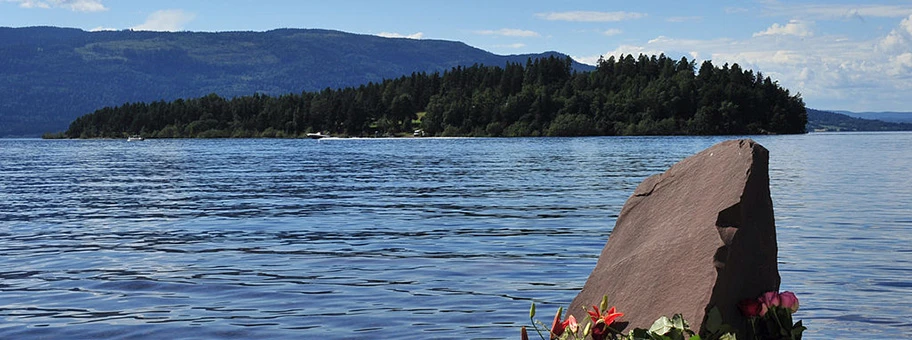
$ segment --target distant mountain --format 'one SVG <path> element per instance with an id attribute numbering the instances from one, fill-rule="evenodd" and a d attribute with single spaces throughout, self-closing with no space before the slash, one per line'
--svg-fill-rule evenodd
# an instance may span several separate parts
<path id="1" fill-rule="evenodd" d="M 48 27 L 0 28 L 0 136 L 37 136 L 44 132 L 63 131 L 77 117 L 103 107 L 129 103 L 199 97 L 214 93 L 227 98 L 258 93 L 275 95 L 359 85 L 418 72 L 444 71 L 459 66 L 478 64 L 502 66 L 509 62 L 525 62 L 532 57 L 565 56 L 556 52 L 522 55 L 498 55 L 454 41 L 399 39 L 315 29 L 282 29 L 264 32 L 181 32 L 115 31 L 89 32 L 77 29 Z M 574 62 L 574 69 L 585 71 L 595 67 Z"/>
<path id="2" fill-rule="evenodd" d="M 844 114 L 818 110 L 807 108 L 808 122 L 808 131 L 912 131 L 912 124 L 908 123 L 899 123 L 887 122 L 879 120 L 865 119 L 854 117 Z"/>
<path id="3" fill-rule="evenodd" d="M 885 122 L 904 123 L 912 123 L 912 112 L 862 112 L 840 111 L 833 111 L 833 112 L 842 114 L 853 117 L 865 119 L 885 121 Z"/>

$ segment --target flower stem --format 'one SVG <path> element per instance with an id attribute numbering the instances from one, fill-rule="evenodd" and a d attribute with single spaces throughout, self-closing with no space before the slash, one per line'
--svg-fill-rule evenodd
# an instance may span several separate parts
<path id="1" fill-rule="evenodd" d="M 543 335 L 539 329 L 533 317 L 530 317 L 530 320 L 533 327 L 539 335 L 542 340 L 546 340 L 545 339 Z"/>
<path id="2" fill-rule="evenodd" d="M 757 329 L 756 325 L 757 319 L 756 317 L 751 317 L 750 316 L 749 321 L 751 328 L 752 334 L 750 335 L 754 338 L 757 338 L 758 334 L 757 333 Z"/>
<path id="3" fill-rule="evenodd" d="M 779 317 L 779 308 L 777 307 L 771 307 L 771 311 L 773 312 L 773 317 L 779 327 L 779 335 L 786 335 L 785 329 Z"/>

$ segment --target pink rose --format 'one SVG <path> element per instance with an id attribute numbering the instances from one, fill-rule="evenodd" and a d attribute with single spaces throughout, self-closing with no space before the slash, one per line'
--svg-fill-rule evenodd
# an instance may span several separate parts
<path id="1" fill-rule="evenodd" d="M 795 313 L 799 307 L 799 302 L 795 294 L 789 291 L 785 291 L 780 294 L 779 295 L 780 306 L 784 308 L 789 309 L 791 313 Z"/>
<path id="2" fill-rule="evenodd" d="M 780 305 L 779 293 L 774 291 L 770 291 L 765 293 L 759 298 L 761 303 L 768 307 L 768 308 L 773 307 L 779 307 Z"/>

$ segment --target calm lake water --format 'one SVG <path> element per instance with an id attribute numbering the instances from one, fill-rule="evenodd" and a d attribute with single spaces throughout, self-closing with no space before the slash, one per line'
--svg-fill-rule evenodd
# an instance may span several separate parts
<path id="1" fill-rule="evenodd" d="M 642 179 L 726 138 L 718 137 L 607 137 L 603 138 L 304 140 L 150 140 L 143 142 L 0 139 L 0 338 L 394 338 L 435 339 L 517 338 L 521 325 L 527 325 L 530 301 L 538 302 L 541 320 L 547 322 L 558 305 L 568 306 L 592 269 L 625 200 Z M 771 186 L 778 229 L 782 289 L 795 291 L 802 302 L 798 317 L 809 327 L 805 338 L 912 338 L 912 133 L 846 133 L 754 137 L 771 151 Z"/>

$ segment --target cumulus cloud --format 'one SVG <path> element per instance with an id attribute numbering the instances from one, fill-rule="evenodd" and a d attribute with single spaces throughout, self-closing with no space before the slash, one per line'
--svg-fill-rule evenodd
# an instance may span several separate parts
<path id="1" fill-rule="evenodd" d="M 134 30 L 147 31 L 179 31 L 184 29 L 184 25 L 195 19 L 195 14 L 178 9 L 173 9 L 171 10 L 160 10 L 153 13 L 148 16 L 145 22 L 139 25 L 132 27 Z"/>
<path id="2" fill-rule="evenodd" d="M 653 55 L 657 55 L 664 52 L 664 51 L 653 48 L 647 44 L 646 46 L 636 45 L 624 44 L 619 46 L 614 50 L 610 51 L 598 56 L 573 56 L 574 59 L 582 63 L 592 65 L 597 65 L 598 60 L 603 57 L 606 59 L 612 56 L 618 58 L 630 54 L 636 56 L 640 54 Z"/>
<path id="3" fill-rule="evenodd" d="M 5 0 L 9 2 L 19 3 L 19 6 L 23 8 L 40 8 L 44 9 L 59 8 L 63 8 L 78 12 L 96 12 L 109 10 L 102 4 L 101 0 Z"/>
<path id="4" fill-rule="evenodd" d="M 98 27 L 96 27 L 89 30 L 91 32 L 112 31 L 117 31 L 117 29 L 115 28 L 111 28 L 100 26 Z"/>
<path id="5" fill-rule="evenodd" d="M 538 37 L 541 35 L 536 32 L 528 30 L 514 29 L 505 28 L 497 30 L 483 30 L 475 31 L 476 34 L 485 35 L 494 35 L 516 37 Z"/>
<path id="6" fill-rule="evenodd" d="M 775 23 L 765 31 L 759 32 L 753 34 L 754 37 L 764 36 L 787 35 L 802 37 L 807 37 L 812 35 L 812 32 L 809 26 L 809 23 L 798 20 L 791 20 L 788 24 L 782 25 Z"/>
<path id="7" fill-rule="evenodd" d="M 907 52 L 890 58 L 890 64 L 890 70 L 889 68 L 890 75 L 899 77 L 904 78 L 908 78 L 912 77 L 912 53 Z M 907 86 L 906 88 L 912 87 L 912 86 Z"/>
<path id="8" fill-rule="evenodd" d="M 417 32 L 412 34 L 407 35 L 399 34 L 401 33 L 387 32 L 381 32 L 376 35 L 378 36 L 386 38 L 397 38 L 418 39 L 422 39 L 425 33 L 421 32 Z"/>
<path id="9" fill-rule="evenodd" d="M 619 11 L 615 12 L 581 11 L 569 11 L 567 12 L 559 12 L 541 13 L 535 14 L 540 18 L 551 21 L 589 22 L 615 22 L 627 20 L 639 19 L 648 16 L 644 13 Z"/>
<path id="10" fill-rule="evenodd" d="M 910 16 L 904 19 L 897 28 L 893 29 L 890 33 L 879 42 L 878 47 L 884 52 L 891 53 L 905 52 L 912 51 L 912 14 Z"/>

